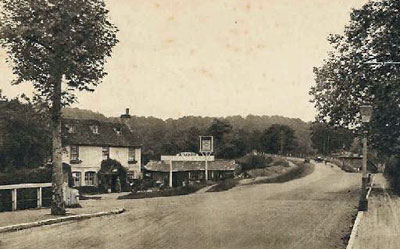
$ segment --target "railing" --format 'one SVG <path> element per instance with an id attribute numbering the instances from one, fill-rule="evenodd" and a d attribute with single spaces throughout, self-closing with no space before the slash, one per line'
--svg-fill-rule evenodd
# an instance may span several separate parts
<path id="1" fill-rule="evenodd" d="M 18 189 L 29 189 L 36 188 L 37 190 L 37 199 L 36 197 L 37 202 L 37 206 L 38 208 L 42 207 L 42 203 L 43 199 L 42 194 L 42 189 L 45 188 L 50 187 L 53 185 L 50 183 L 28 183 L 26 184 L 22 184 L 4 185 L 0 185 L 0 190 L 11 190 L 12 207 L 12 211 L 18 210 L 17 209 L 17 193 Z"/>

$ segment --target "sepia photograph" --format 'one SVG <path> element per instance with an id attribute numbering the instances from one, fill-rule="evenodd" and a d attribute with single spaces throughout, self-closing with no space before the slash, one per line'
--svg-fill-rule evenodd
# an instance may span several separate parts
<path id="1" fill-rule="evenodd" d="M 400 0 L 0 0 L 0 249 L 332 249 L 400 249 Z"/>

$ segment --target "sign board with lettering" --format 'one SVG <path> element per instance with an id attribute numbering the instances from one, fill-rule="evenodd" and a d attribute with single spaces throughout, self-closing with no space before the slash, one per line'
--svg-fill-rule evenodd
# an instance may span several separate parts
<path id="1" fill-rule="evenodd" d="M 161 157 L 161 161 L 207 161 L 205 160 L 211 161 L 215 161 L 214 156 L 208 156 L 206 159 L 206 156 L 186 156 L 174 155 L 176 156 L 170 155 L 162 155 Z"/>
<path id="2" fill-rule="evenodd" d="M 203 153 L 212 153 L 213 151 L 213 136 L 200 136 L 200 152 Z"/>

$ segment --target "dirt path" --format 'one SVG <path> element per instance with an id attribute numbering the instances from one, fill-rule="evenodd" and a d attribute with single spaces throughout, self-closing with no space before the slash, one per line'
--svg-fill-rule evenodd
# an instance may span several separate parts
<path id="1" fill-rule="evenodd" d="M 129 210 L 122 215 L 100 218 L 67 224 L 50 226 L 6 234 L 0 234 L 0 248 L 130 248 L 274 248 L 304 248 L 308 249 L 319 248 L 345 248 L 341 240 L 343 234 L 350 231 L 351 219 L 358 201 L 358 195 L 355 190 L 359 184 L 359 175 L 345 173 L 337 168 L 318 164 L 311 175 L 282 184 L 264 184 L 238 187 L 225 192 L 207 193 L 199 195 L 133 200 L 92 200 L 84 202 L 85 207 L 89 205 L 98 209 L 110 209 L 114 207 L 124 207 Z"/>

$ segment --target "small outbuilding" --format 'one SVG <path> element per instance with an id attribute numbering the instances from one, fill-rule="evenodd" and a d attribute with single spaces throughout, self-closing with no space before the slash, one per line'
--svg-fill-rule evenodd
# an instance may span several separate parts
<path id="1" fill-rule="evenodd" d="M 175 187 L 186 185 L 192 182 L 199 182 L 205 180 L 205 175 L 206 161 L 182 160 L 180 161 L 151 161 L 144 166 L 146 176 L 151 177 L 154 181 L 158 181 L 167 186 L 170 180 L 170 176 L 172 175 L 172 186 Z M 233 160 L 214 160 L 207 163 L 208 180 L 216 181 L 234 177 L 236 170 L 240 166 Z"/>

